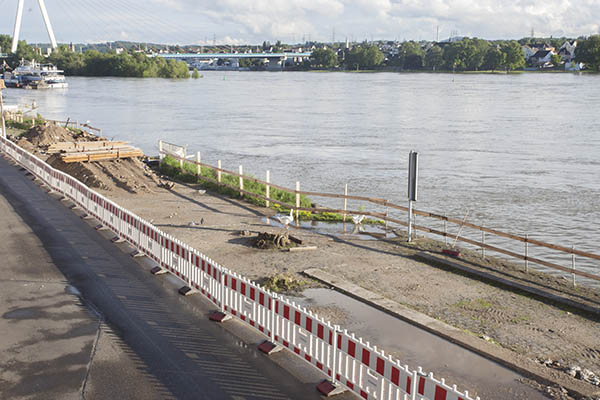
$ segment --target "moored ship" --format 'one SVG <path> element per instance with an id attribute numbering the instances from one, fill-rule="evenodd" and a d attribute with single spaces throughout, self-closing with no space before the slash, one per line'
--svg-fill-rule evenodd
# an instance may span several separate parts
<path id="1" fill-rule="evenodd" d="M 12 71 L 4 73 L 4 82 L 7 87 L 12 87 L 32 89 L 61 88 L 67 88 L 68 84 L 65 79 L 64 75 L 64 71 L 60 70 L 55 66 L 51 64 L 40 64 L 34 61 L 22 61 L 20 65 Z"/>

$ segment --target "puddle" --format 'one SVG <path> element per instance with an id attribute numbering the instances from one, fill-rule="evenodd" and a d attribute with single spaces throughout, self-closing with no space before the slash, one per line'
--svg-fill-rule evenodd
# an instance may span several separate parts
<path id="1" fill-rule="evenodd" d="M 65 292 L 68 294 L 73 295 L 80 297 L 81 297 L 81 293 L 78 289 L 71 285 L 67 285 L 65 288 Z"/>
<path id="2" fill-rule="evenodd" d="M 375 240 L 383 238 L 396 238 L 397 236 L 391 232 L 386 232 L 384 226 L 378 225 L 372 225 L 366 224 L 360 226 L 360 231 L 351 221 L 346 223 L 340 222 L 308 221 L 300 221 L 300 229 L 306 230 L 325 235 L 334 236 L 341 239 L 364 240 Z M 265 217 L 260 220 L 269 225 L 285 229 L 285 227 L 275 219 Z M 297 223 L 292 223 L 293 227 L 298 227 Z"/>
<path id="3" fill-rule="evenodd" d="M 496 363 L 410 324 L 333 290 L 320 288 L 305 290 L 300 297 L 289 297 L 305 307 L 315 308 L 318 314 L 319 308 L 334 308 L 345 317 L 340 326 L 385 350 L 386 353 L 392 354 L 403 363 L 413 369 L 420 366 L 426 371 L 432 371 L 436 377 L 446 379 L 450 384 L 459 383 L 459 389 L 474 392 L 483 399 L 504 399 L 508 398 L 523 399 L 545 399 L 540 393 L 518 381 L 522 376 Z"/>
<path id="4" fill-rule="evenodd" d="M 45 316 L 44 312 L 36 308 L 23 308 L 7 312 L 1 316 L 5 319 L 19 320 L 34 319 L 40 318 Z"/>

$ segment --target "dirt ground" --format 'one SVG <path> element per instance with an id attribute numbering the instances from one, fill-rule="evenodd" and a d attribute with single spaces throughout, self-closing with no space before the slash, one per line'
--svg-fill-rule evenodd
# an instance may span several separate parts
<path id="1" fill-rule="evenodd" d="M 444 244 L 421 237 L 409 245 L 401 236 L 395 239 L 376 240 L 361 234 L 345 234 L 340 224 L 339 235 L 291 226 L 290 233 L 304 241 L 303 246 L 316 246 L 315 250 L 294 252 L 256 249 L 253 245 L 258 232 L 281 233 L 286 229 L 272 218 L 275 211 L 205 192 L 200 187 L 177 184 L 169 190 L 157 186 L 161 181 L 140 161 L 129 163 L 120 162 L 82 163 L 64 169 L 84 181 L 88 181 L 101 192 L 166 232 L 191 245 L 222 265 L 259 282 L 276 274 L 290 274 L 306 281 L 301 272 L 310 268 L 319 268 L 418 311 L 445 322 L 487 341 L 511 350 L 547 367 L 588 380 L 600 390 L 600 326 L 598 317 L 502 288 L 479 280 L 419 261 L 413 256 L 420 250 L 439 252 Z M 600 306 L 600 291 L 580 286 L 573 288 L 569 281 L 541 273 L 525 273 L 521 266 L 489 257 L 484 259 L 476 253 L 464 250 L 462 259 L 470 262 L 470 266 L 518 282 L 570 298 L 597 310 Z M 318 310 L 335 317 L 335 310 Z"/>
<path id="2" fill-rule="evenodd" d="M 12 138 L 20 146 L 31 151 L 54 167 L 76 178 L 89 187 L 112 191 L 122 190 L 130 193 L 151 192 L 156 189 L 160 182 L 152 170 L 137 158 L 132 158 L 95 162 L 83 162 L 67 163 L 63 162 L 59 154 L 47 154 L 48 146 L 54 143 L 65 142 L 76 142 L 109 140 L 83 131 L 75 131 L 52 125 L 46 126 L 39 125 L 29 130 L 19 137 Z M 9 132 L 14 134 L 19 132 L 15 131 Z"/>
<path id="3" fill-rule="evenodd" d="M 363 235 L 343 234 L 341 225 L 339 235 L 324 234 L 306 229 L 290 228 L 291 234 L 304 240 L 304 245 L 316 246 L 317 250 L 300 252 L 256 249 L 251 243 L 259 232 L 281 233 L 284 229 L 279 223 L 265 215 L 273 216 L 274 211 L 200 191 L 195 187 L 177 184 L 170 191 L 162 190 L 151 195 L 143 194 L 107 193 L 120 204 L 153 223 L 161 229 L 200 250 L 219 263 L 252 279 L 259 281 L 278 273 L 296 273 L 299 279 L 306 279 L 300 273 L 309 268 L 319 268 L 388 298 L 520 354 L 535 362 L 549 364 L 548 368 L 560 369 L 577 366 L 600 375 L 600 325 L 597 319 L 483 282 L 417 261 L 413 257 L 417 247 L 435 251 L 440 244 L 422 237 L 411 247 L 400 238 L 396 240 L 366 240 Z M 464 250 L 465 258 L 494 266 L 517 281 L 536 283 L 555 293 L 559 292 L 597 308 L 600 303 L 600 292 L 580 287 L 573 289 L 566 280 L 539 273 L 525 274 L 516 266 L 502 260 L 484 259 Z M 250 232 L 251 236 L 240 235 L 244 231 Z M 330 309 L 326 314 L 335 315 Z"/>

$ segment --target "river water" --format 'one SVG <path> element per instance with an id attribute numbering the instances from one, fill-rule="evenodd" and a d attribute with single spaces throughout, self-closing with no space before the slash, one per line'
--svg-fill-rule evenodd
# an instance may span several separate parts
<path id="1" fill-rule="evenodd" d="M 599 254 L 600 192 L 600 75 L 527 73 L 511 75 L 461 74 L 335 73 L 286 72 L 204 72 L 203 79 L 182 81 L 156 79 L 94 78 L 69 78 L 70 89 L 49 91 L 5 90 L 7 104 L 37 102 L 41 114 L 48 118 L 78 120 L 102 128 L 106 137 L 130 141 L 150 154 L 156 154 L 158 138 L 188 146 L 188 153 L 201 151 L 203 161 L 215 165 L 218 158 L 226 169 L 235 170 L 242 163 L 245 171 L 262 179 L 269 168 L 272 182 L 292 188 L 298 180 L 304 190 L 343 193 L 344 185 L 349 184 L 349 193 L 383 198 L 406 205 L 407 160 L 410 149 L 420 152 L 418 209 L 462 218 L 471 209 L 470 222 Z M 572 258 L 530 248 L 529 256 L 542 256 L 570 267 Z M 600 263 L 577 259 L 578 268 L 599 271 Z M 341 209 L 343 203 L 314 199 Z M 431 225 L 443 230 L 439 221 Z"/>

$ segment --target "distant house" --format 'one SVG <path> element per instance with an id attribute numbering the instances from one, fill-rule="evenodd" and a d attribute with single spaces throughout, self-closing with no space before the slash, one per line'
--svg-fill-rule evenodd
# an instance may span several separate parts
<path id="1" fill-rule="evenodd" d="M 527 45 L 523 45 L 522 48 L 523 51 L 525 56 L 525 60 L 528 61 L 529 61 L 531 57 L 535 54 L 537 50 L 534 49 Z"/>
<path id="2" fill-rule="evenodd" d="M 575 40 L 572 44 L 568 41 L 564 41 L 566 42 L 562 45 L 557 54 L 561 56 L 561 59 L 565 62 L 571 62 L 574 60 L 575 56 L 575 51 L 577 46 L 577 42 Z"/>
<path id="3" fill-rule="evenodd" d="M 552 62 L 550 62 L 552 55 L 556 54 L 554 51 L 550 50 L 538 50 L 534 55 L 530 57 L 530 63 L 534 65 L 542 67 L 546 66 Z"/>

